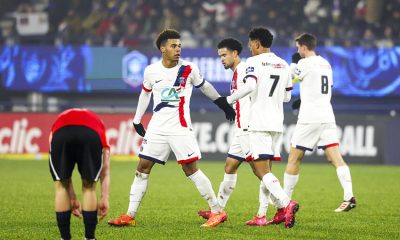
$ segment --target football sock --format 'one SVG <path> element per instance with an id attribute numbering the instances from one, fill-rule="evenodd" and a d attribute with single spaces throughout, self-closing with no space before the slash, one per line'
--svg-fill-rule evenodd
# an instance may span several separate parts
<path id="1" fill-rule="evenodd" d="M 82 214 L 85 227 L 85 238 L 90 239 L 94 239 L 95 237 L 95 232 L 96 226 L 98 222 L 97 215 L 97 211 L 82 211 Z"/>
<path id="2" fill-rule="evenodd" d="M 277 200 L 276 202 L 277 206 L 275 207 L 280 208 L 286 207 L 290 203 L 290 199 L 280 185 L 279 180 L 271 173 L 267 173 L 267 174 L 263 176 L 262 180 L 266 187 L 270 192 Z"/>
<path id="3" fill-rule="evenodd" d="M 196 186 L 201 195 L 208 203 L 212 213 L 216 213 L 220 212 L 221 209 L 219 205 L 214 192 L 210 181 L 204 173 L 199 169 L 198 171 L 187 177 L 196 185 Z"/>
<path id="4" fill-rule="evenodd" d="M 346 165 L 342 165 L 344 166 L 340 166 L 335 170 L 337 171 L 337 175 L 344 191 L 344 200 L 347 201 L 351 199 L 353 197 L 352 182 L 350 171 L 349 167 Z"/>
<path id="5" fill-rule="evenodd" d="M 235 188 L 237 180 L 237 174 L 229 174 L 225 173 L 224 178 L 224 179 L 221 183 L 219 188 L 218 195 L 217 199 L 219 204 L 222 209 L 225 208 L 227 202 L 231 194 Z"/>
<path id="6" fill-rule="evenodd" d="M 284 175 L 284 190 L 289 197 L 291 198 L 295 187 L 299 179 L 299 174 L 295 175 L 292 175 L 285 172 Z"/>
<path id="7" fill-rule="evenodd" d="M 257 213 L 257 217 L 262 217 L 266 216 L 267 211 L 270 197 L 270 193 L 268 189 L 266 188 L 265 184 L 261 181 L 260 180 L 259 193 L 259 203 L 260 203 L 258 212 Z"/>
<path id="8" fill-rule="evenodd" d="M 56 212 L 56 215 L 57 223 L 61 236 L 62 239 L 67 240 L 71 239 L 70 228 L 70 222 L 71 214 L 71 210 L 63 212 Z"/>
<path id="9" fill-rule="evenodd" d="M 149 174 L 141 173 L 137 171 L 136 170 L 135 177 L 135 178 L 131 186 L 130 193 L 130 201 L 128 209 L 128 215 L 133 218 L 134 218 L 139 206 L 141 201 L 147 190 Z"/>

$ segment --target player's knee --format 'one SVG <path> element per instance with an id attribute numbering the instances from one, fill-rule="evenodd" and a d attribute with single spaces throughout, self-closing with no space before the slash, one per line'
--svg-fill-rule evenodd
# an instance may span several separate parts
<path id="1" fill-rule="evenodd" d="M 64 180 L 56 181 L 55 182 L 55 187 L 58 188 L 63 188 L 67 189 L 71 183 L 71 179 L 62 179 Z"/>
<path id="2" fill-rule="evenodd" d="M 91 189 L 95 188 L 96 184 L 97 183 L 91 180 L 83 179 L 82 180 L 82 187 L 85 189 Z"/>
<path id="3" fill-rule="evenodd" d="M 199 170 L 197 167 L 197 166 L 190 165 L 184 164 L 182 164 L 182 169 L 187 177 L 188 176 L 189 176 L 193 174 Z"/>
<path id="4" fill-rule="evenodd" d="M 151 167 L 150 167 L 146 165 L 138 165 L 136 171 L 137 169 L 137 172 L 149 174 L 151 170 Z"/>
<path id="5" fill-rule="evenodd" d="M 235 166 L 229 165 L 225 165 L 225 173 L 230 174 L 235 174 L 237 170 L 237 167 Z"/>

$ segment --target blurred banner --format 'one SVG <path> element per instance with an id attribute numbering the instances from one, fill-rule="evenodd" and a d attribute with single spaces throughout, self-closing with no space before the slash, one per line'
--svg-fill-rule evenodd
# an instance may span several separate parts
<path id="1" fill-rule="evenodd" d="M 374 115 L 367 116 L 353 115 L 337 115 L 338 131 L 340 142 L 340 149 L 346 161 L 350 163 L 389 164 L 395 164 L 400 165 L 400 158 L 397 154 L 397 139 L 400 134 L 400 118 L 396 118 Z M 10 154 L 28 154 L 40 156 L 48 152 L 48 138 L 52 122 L 56 119 L 57 114 L 37 113 L 0 113 L 1 124 L 0 129 L 0 158 Z M 224 114 L 217 112 L 202 114 L 192 112 L 193 126 L 204 160 L 225 160 L 233 130 L 232 125 L 224 120 Z M 100 118 L 104 121 L 113 155 L 137 155 L 142 139 L 134 130 L 132 126 L 132 114 L 99 114 Z M 286 163 L 287 155 L 290 149 L 290 140 L 294 130 L 297 117 L 291 113 L 286 113 L 284 137 L 282 148 L 282 158 Z M 304 162 L 326 162 L 322 150 L 308 152 Z M 146 127 L 152 114 L 146 114 L 142 120 Z M 170 155 L 170 159 L 174 159 L 174 155 Z"/>
<path id="2" fill-rule="evenodd" d="M 0 50 L 0 67 L 1 85 L 5 90 L 20 91 L 63 92 L 84 92 L 88 93 L 100 91 L 131 92 L 140 92 L 145 66 L 160 60 L 160 55 L 159 51 L 146 52 L 136 51 L 128 52 L 127 48 L 95 47 L 82 46 L 78 47 L 65 46 L 59 47 L 37 47 L 15 46 L 10 47 L 2 46 Z M 385 49 L 350 48 L 336 47 L 326 47 L 317 49 L 317 53 L 329 60 L 334 70 L 334 94 L 346 96 L 372 97 L 395 96 L 400 96 L 400 47 Z M 183 59 L 191 61 L 198 65 L 204 77 L 215 85 L 219 91 L 225 93 L 229 91 L 229 85 L 233 71 L 224 69 L 217 55 L 216 49 L 183 49 L 182 53 Z M 292 54 L 297 50 L 291 48 L 278 48 L 271 48 L 277 55 L 282 57 L 290 63 Z M 244 60 L 250 54 L 246 50 L 242 55 Z M 294 94 L 298 95 L 298 89 L 295 89 Z"/>

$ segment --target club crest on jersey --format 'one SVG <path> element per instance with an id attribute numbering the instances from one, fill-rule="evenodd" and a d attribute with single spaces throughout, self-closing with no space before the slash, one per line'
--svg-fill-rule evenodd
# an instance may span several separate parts
<path id="1" fill-rule="evenodd" d="M 183 77 L 179 77 L 179 83 L 182 84 L 185 82 L 185 78 Z"/>
<path id="2" fill-rule="evenodd" d="M 294 73 L 295 71 L 295 75 L 300 75 L 301 74 L 301 70 L 300 70 L 297 68 L 296 67 Z"/>
<path id="3" fill-rule="evenodd" d="M 254 67 L 247 67 L 246 70 L 246 74 L 251 73 L 249 72 L 254 72 Z"/>
<path id="4" fill-rule="evenodd" d="M 181 90 L 177 90 L 176 88 L 163 88 L 165 89 L 161 90 L 161 102 L 178 102 L 179 100 L 179 95 L 181 92 Z"/>

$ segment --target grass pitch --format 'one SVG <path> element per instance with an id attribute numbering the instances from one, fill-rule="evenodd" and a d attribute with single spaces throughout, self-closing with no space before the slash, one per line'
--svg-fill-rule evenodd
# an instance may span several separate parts
<path id="1" fill-rule="evenodd" d="M 106 221 L 126 212 L 128 204 L 130 187 L 136 166 L 136 162 L 120 162 L 112 161 L 111 166 L 111 181 L 110 202 L 111 208 L 106 220 L 99 222 L 96 233 L 97 239 L 253 239 L 372 239 L 400 239 L 400 167 L 387 166 L 355 165 L 350 166 L 353 180 L 354 191 L 358 202 L 357 208 L 347 213 L 334 213 L 333 211 L 342 201 L 342 191 L 333 167 L 328 164 L 303 164 L 300 179 L 293 197 L 301 206 L 296 219 L 296 225 L 291 229 L 285 229 L 283 224 L 264 227 L 253 227 L 245 226 L 244 221 L 251 219 L 258 209 L 258 189 L 259 183 L 247 164 L 242 164 L 238 174 L 238 184 L 226 207 L 229 216 L 228 221 L 213 229 L 201 229 L 200 225 L 205 221 L 196 215 L 197 210 L 207 208 L 207 204 L 200 196 L 195 187 L 184 175 L 179 165 L 171 160 L 166 166 L 156 165 L 150 177 L 148 191 L 137 214 L 137 226 L 117 228 L 108 226 Z M 12 161 L 0 159 L 0 239 L 59 239 L 53 207 L 54 191 L 47 161 Z M 200 167 L 210 179 L 216 191 L 223 177 L 223 162 L 212 162 L 200 161 Z M 71 229 L 73 239 L 83 239 L 84 233 L 82 219 L 72 218 Z M 273 173 L 282 180 L 285 164 L 274 164 Z M 74 182 L 76 192 L 81 198 L 79 175 L 75 169 Z M 268 212 L 269 219 L 274 214 L 275 210 L 271 205 Z"/>

